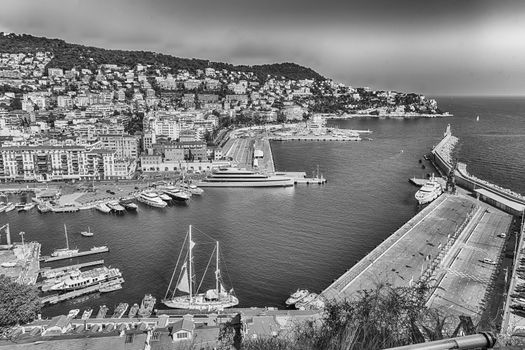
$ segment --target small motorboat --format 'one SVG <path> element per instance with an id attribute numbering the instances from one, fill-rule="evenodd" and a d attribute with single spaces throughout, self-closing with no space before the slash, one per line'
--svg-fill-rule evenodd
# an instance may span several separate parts
<path id="1" fill-rule="evenodd" d="M 69 317 L 73 319 L 74 318 L 79 314 L 80 310 L 78 309 L 73 309 L 69 311 L 68 316 Z"/>
<path id="2" fill-rule="evenodd" d="M 95 234 L 94 233 L 90 231 L 90 227 L 88 225 L 88 230 L 86 231 L 81 231 L 81 233 L 80 234 L 85 237 L 91 237 Z"/>
<path id="3" fill-rule="evenodd" d="M 106 214 L 111 212 L 111 209 L 105 204 L 103 203 L 99 203 L 95 208 L 99 211 Z"/>
<path id="4" fill-rule="evenodd" d="M 83 312 L 81 319 L 83 320 L 86 320 L 90 318 L 93 312 L 93 309 L 91 308 L 89 308 L 87 309 Z"/>

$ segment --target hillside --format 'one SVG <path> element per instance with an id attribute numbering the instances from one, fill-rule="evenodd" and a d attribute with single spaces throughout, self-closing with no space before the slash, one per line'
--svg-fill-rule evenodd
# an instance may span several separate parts
<path id="1" fill-rule="evenodd" d="M 295 80 L 306 79 L 317 79 L 324 80 L 323 76 L 311 69 L 294 63 L 285 63 L 258 65 L 251 66 L 243 65 L 236 66 L 228 63 L 214 62 L 202 59 L 174 57 L 174 56 L 146 51 L 135 51 L 113 50 L 68 43 L 63 40 L 40 37 L 24 34 L 5 34 L 0 31 L 0 47 L 2 52 L 9 53 L 46 51 L 53 53 L 54 57 L 48 64 L 49 68 L 59 67 L 64 69 L 79 68 L 95 68 L 101 64 L 112 64 L 134 66 L 138 63 L 155 66 L 162 65 L 169 67 L 174 71 L 178 69 L 185 69 L 192 71 L 209 67 L 216 69 L 224 69 L 242 71 L 250 71 L 254 73 L 262 80 L 269 74 Z"/>

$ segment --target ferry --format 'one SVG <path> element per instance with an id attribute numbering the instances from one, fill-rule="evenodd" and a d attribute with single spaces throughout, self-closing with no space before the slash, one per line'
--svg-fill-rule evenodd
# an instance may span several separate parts
<path id="1" fill-rule="evenodd" d="M 435 179 L 433 174 L 429 181 L 424 184 L 416 193 L 415 198 L 420 205 L 426 204 L 431 202 L 437 198 L 443 193 L 443 189 L 441 185 Z"/>
<path id="2" fill-rule="evenodd" d="M 102 268 L 97 268 L 83 272 L 76 271 L 72 271 L 68 276 L 64 278 L 59 282 L 49 288 L 50 290 L 61 291 L 67 291 L 80 289 L 95 285 L 105 281 L 120 277 L 121 277 L 121 273 L 118 268 L 114 268 L 100 267 Z"/>
<path id="3" fill-rule="evenodd" d="M 305 289 L 301 290 L 298 289 L 297 291 L 290 295 L 290 297 L 285 301 L 286 305 L 290 306 L 295 304 L 305 297 L 310 294 L 308 290 Z"/>
<path id="4" fill-rule="evenodd" d="M 215 169 L 212 173 L 197 184 L 200 187 L 288 187 L 294 185 L 294 180 L 289 177 L 281 175 L 268 175 L 248 170 L 228 167 L 230 168 L 223 168 Z"/>
<path id="5" fill-rule="evenodd" d="M 122 289 L 122 285 L 120 283 L 116 283 L 107 286 L 103 286 L 98 290 L 102 293 L 112 292 L 118 290 Z"/>
<path id="6" fill-rule="evenodd" d="M 154 207 L 163 208 L 167 206 L 167 203 L 160 198 L 156 193 L 150 192 L 143 192 L 138 196 L 138 201 Z"/>

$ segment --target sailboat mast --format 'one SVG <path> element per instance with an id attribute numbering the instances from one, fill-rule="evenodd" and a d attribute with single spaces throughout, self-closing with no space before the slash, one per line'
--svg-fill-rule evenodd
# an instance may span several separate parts
<path id="1" fill-rule="evenodd" d="M 68 240 L 67 229 L 66 224 L 64 224 L 65 235 L 66 239 L 66 247 L 69 251 L 69 244 Z"/>
<path id="2" fill-rule="evenodd" d="M 189 295 L 190 305 L 192 302 L 192 290 L 193 284 L 192 265 L 192 227 L 193 226 L 189 225 L 189 264 L 188 268 L 189 276 Z"/>
<path id="3" fill-rule="evenodd" d="M 219 241 L 217 241 L 216 244 L 216 269 L 215 273 L 216 281 L 216 289 L 218 297 L 220 298 L 219 281 L 219 276 L 220 272 L 219 267 Z"/>

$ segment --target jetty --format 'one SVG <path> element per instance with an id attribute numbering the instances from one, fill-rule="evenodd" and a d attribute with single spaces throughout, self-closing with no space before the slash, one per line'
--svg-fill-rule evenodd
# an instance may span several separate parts
<path id="1" fill-rule="evenodd" d="M 95 261 L 89 262 L 71 265 L 66 266 L 57 268 L 42 268 L 40 271 L 41 276 L 45 278 L 49 278 L 55 275 L 60 273 L 83 268 L 88 267 L 100 265 L 104 265 L 104 260 L 97 260 Z"/>
<path id="2" fill-rule="evenodd" d="M 70 254 L 62 256 L 58 256 L 54 257 L 50 256 L 44 256 L 43 259 L 44 262 L 51 262 L 55 261 L 62 260 L 79 257 L 97 254 L 106 252 L 110 251 L 108 247 L 103 247 L 99 249 L 80 252 L 74 254 Z"/>
<path id="3" fill-rule="evenodd" d="M 40 300 L 41 304 L 45 305 L 48 304 L 55 304 L 59 302 L 78 297 L 87 294 L 96 292 L 100 292 L 101 290 L 110 288 L 122 284 L 125 280 L 122 278 L 116 278 L 116 279 L 104 282 L 85 288 L 76 290 L 61 294 L 54 294 L 49 296 L 43 297 Z"/>

